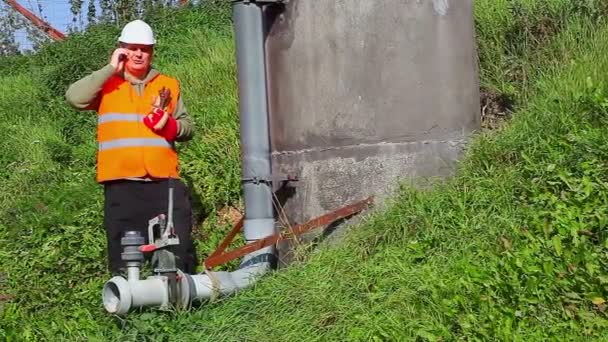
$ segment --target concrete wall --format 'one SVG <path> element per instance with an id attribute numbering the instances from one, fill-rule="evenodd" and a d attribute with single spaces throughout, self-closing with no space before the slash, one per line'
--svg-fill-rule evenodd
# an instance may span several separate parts
<path id="1" fill-rule="evenodd" d="M 392 193 L 401 178 L 410 179 L 450 175 L 468 134 L 479 127 L 479 100 L 471 0 L 290 0 L 281 12 L 267 11 L 268 33 L 266 44 L 267 55 L 273 172 L 297 174 L 301 180 L 296 184 L 295 191 L 284 204 L 291 222 L 300 223 L 372 194 L 382 198 Z"/>

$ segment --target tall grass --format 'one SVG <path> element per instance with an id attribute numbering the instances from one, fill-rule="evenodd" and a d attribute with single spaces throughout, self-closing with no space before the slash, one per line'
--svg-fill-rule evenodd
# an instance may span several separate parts
<path id="1" fill-rule="evenodd" d="M 597 24 L 604 19 L 608 10 L 608 3 L 601 0 L 553 0 L 549 1 L 527 0 L 503 0 L 487 1 L 483 0 L 475 3 L 476 30 L 478 37 L 481 81 L 482 88 L 502 94 L 514 102 L 524 102 L 534 81 L 544 69 L 538 66 L 553 62 L 561 63 L 568 56 L 550 56 L 545 50 L 546 45 L 573 20 L 583 19 L 590 24 Z"/>
<path id="2" fill-rule="evenodd" d="M 119 320 L 104 313 L 99 302 L 101 285 L 106 279 L 101 189 L 94 181 L 94 114 L 72 112 L 62 100 L 67 84 L 106 63 L 118 29 L 112 26 L 96 27 L 31 57 L 0 59 L 0 131 L 9 139 L 0 139 L 0 292 L 14 297 L 1 305 L 0 336 L 7 340 L 125 340 L 286 341 L 367 340 L 579 340 L 606 339 L 606 217 L 608 149 L 606 145 L 608 34 L 606 5 L 602 1 L 478 0 L 475 6 L 482 84 L 487 89 L 509 95 L 518 103 L 513 121 L 504 129 L 475 137 L 456 177 L 424 192 L 404 187 L 386 210 L 372 215 L 337 247 L 325 247 L 301 263 L 265 278 L 256 288 L 185 313 L 161 313 L 149 310 Z M 194 141 L 180 146 L 183 173 L 193 192 L 201 257 L 215 246 L 227 227 L 219 226 L 213 212 L 223 205 L 239 203 L 239 152 L 235 70 L 228 5 L 209 2 L 201 7 L 157 12 L 149 19 L 159 31 L 161 45 L 155 65 L 182 81 L 186 104 L 199 128 Z"/>

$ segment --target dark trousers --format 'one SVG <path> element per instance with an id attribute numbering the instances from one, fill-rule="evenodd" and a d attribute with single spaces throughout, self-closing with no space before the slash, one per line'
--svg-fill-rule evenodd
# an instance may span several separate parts
<path id="1" fill-rule="evenodd" d="M 115 274 L 124 269 L 125 265 L 121 258 L 122 248 L 120 243 L 125 231 L 132 230 L 140 231 L 148 244 L 148 221 L 160 214 L 168 215 L 169 181 L 165 180 L 152 181 L 148 182 L 125 180 L 104 183 L 105 204 L 104 217 L 108 247 L 108 264 L 110 272 Z M 191 204 L 188 191 L 183 181 L 172 179 L 173 189 L 173 220 L 176 233 L 180 241 L 180 245 L 172 247 L 177 259 L 177 267 L 186 273 L 194 274 L 197 260 L 193 241 L 191 235 L 192 218 L 191 213 Z"/>

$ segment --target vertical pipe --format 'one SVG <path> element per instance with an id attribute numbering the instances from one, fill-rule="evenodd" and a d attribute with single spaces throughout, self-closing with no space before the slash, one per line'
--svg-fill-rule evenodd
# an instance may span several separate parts
<path id="1" fill-rule="evenodd" d="M 128 263 L 127 266 L 127 280 L 130 282 L 135 281 L 139 281 L 140 279 L 140 267 L 139 263 Z"/>
<path id="2" fill-rule="evenodd" d="M 262 8 L 254 2 L 236 1 L 233 6 L 235 33 L 238 86 L 239 96 L 240 132 L 242 159 L 242 174 L 245 181 L 243 186 L 244 190 L 245 210 L 244 233 L 247 241 L 254 241 L 275 233 L 271 184 L 265 182 L 255 183 L 246 180 L 256 177 L 270 179 L 271 172 L 266 77 Z"/>

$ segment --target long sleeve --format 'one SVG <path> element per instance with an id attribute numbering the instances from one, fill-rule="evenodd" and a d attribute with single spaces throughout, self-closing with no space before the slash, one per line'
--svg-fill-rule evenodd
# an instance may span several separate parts
<path id="1" fill-rule="evenodd" d="M 174 116 L 178 124 L 178 130 L 176 138 L 176 141 L 183 142 L 191 140 L 193 138 L 195 129 L 194 124 L 190 116 L 187 111 L 185 104 L 184 104 L 181 96 L 179 96 Z"/>
<path id="2" fill-rule="evenodd" d="M 80 110 L 88 110 L 97 109 L 99 98 L 99 94 L 105 82 L 113 75 L 114 71 L 113 67 L 109 64 L 102 68 L 86 76 L 70 85 L 67 90 L 65 96 L 68 103 L 74 108 Z"/>

